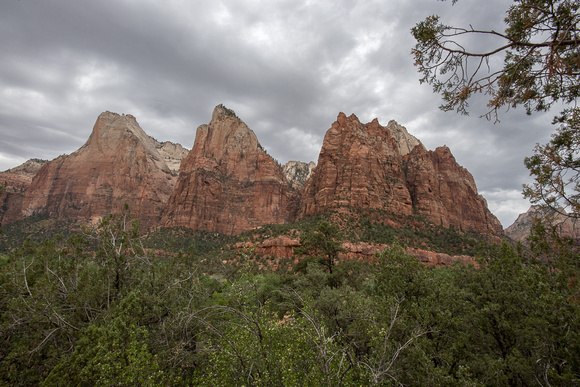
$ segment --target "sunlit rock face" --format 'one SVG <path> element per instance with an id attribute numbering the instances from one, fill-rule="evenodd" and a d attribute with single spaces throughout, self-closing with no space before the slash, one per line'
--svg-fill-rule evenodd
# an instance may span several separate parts
<path id="1" fill-rule="evenodd" d="M 296 193 L 292 190 L 280 165 L 264 151 L 252 130 L 229 109 L 220 104 L 214 110 L 210 123 L 198 127 L 193 148 L 181 166 L 178 182 L 165 212 L 162 224 L 167 227 L 183 226 L 195 229 L 214 231 L 232 235 L 269 223 L 276 224 L 285 223 L 295 220 L 298 206 Z"/>
<path id="2" fill-rule="evenodd" d="M 24 216 L 42 214 L 61 219 L 95 221 L 108 214 L 121 211 L 127 202 L 134 217 L 140 218 L 142 226 L 146 228 L 156 225 L 159 221 L 163 209 L 175 185 L 177 178 L 177 172 L 171 170 L 158 150 L 158 143 L 143 131 L 133 116 L 104 112 L 98 118 L 89 139 L 80 149 L 68 156 L 62 156 L 44 165 L 36 175 L 24 196 L 22 210 Z"/>

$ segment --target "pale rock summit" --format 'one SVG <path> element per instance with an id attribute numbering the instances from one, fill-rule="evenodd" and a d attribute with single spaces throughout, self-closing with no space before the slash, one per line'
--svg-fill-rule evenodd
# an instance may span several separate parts
<path id="1" fill-rule="evenodd" d="M 398 146 L 401 156 L 404 156 L 412 152 L 415 147 L 419 145 L 424 148 L 422 143 L 418 139 L 412 135 L 408 133 L 407 129 L 403 126 L 399 125 L 395 120 L 390 120 L 386 127 L 389 130 L 392 137 L 396 142 Z"/>
<path id="2" fill-rule="evenodd" d="M 32 179 L 44 164 L 48 163 L 50 161 L 34 158 L 28 160 L 24 163 L 16 167 L 7 170 L 4 172 L 15 174 L 26 176 Z"/>
<path id="3" fill-rule="evenodd" d="M 178 174 L 182 160 L 189 154 L 189 150 L 183 147 L 182 145 L 168 141 L 161 143 L 156 141 L 156 148 L 159 153 L 162 157 L 168 167 L 174 175 Z"/>
<path id="4" fill-rule="evenodd" d="M 311 175 L 313 171 L 316 167 L 316 164 L 312 161 L 308 163 L 303 162 L 299 161 L 289 161 L 283 166 L 283 170 L 286 177 L 289 182 L 294 186 L 304 187 L 306 182 Z"/>

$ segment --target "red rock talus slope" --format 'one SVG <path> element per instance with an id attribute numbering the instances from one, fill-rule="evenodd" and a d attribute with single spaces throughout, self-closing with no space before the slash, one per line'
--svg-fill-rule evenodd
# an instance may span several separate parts
<path id="1" fill-rule="evenodd" d="M 393 121 L 385 127 L 381 126 L 376 119 L 370 123 L 362 124 L 355 115 L 347 117 L 341 112 L 337 120 L 327 132 L 324 141 L 316 169 L 306 184 L 301 209 L 301 215 L 310 215 L 343 206 L 358 208 L 383 210 L 397 214 L 409 215 L 415 213 L 423 214 L 435 224 L 464 231 L 474 231 L 501 235 L 503 231 L 500 223 L 487 208 L 487 203 L 478 193 L 472 176 L 455 161 L 448 148 L 438 148 L 435 152 L 427 151 L 421 143 Z"/>
<path id="2" fill-rule="evenodd" d="M 120 211 L 128 203 L 134 216 L 140 218 L 142 226 L 146 228 L 158 224 L 163 208 L 176 184 L 176 172 L 171 171 L 158 151 L 156 141 L 144 133 L 133 116 L 105 112 L 98 117 L 88 141 L 77 151 L 68 156 L 62 156 L 43 166 L 34 178 L 23 199 L 23 215 L 43 214 L 62 219 L 93 221 L 110 213 Z"/>
<path id="3" fill-rule="evenodd" d="M 167 227 L 183 226 L 195 229 L 214 231 L 232 235 L 268 223 L 286 223 L 294 220 L 297 210 L 294 195 L 280 165 L 262 149 L 254 133 L 230 110 L 220 105 L 215 108 L 209 125 L 200 125 L 197 131 L 193 148 L 181 165 L 178 182 L 165 211 L 162 224 Z"/>

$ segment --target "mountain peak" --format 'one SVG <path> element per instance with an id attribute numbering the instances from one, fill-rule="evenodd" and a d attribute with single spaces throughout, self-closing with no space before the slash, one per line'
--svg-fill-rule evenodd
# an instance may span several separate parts
<path id="1" fill-rule="evenodd" d="M 297 209 L 292 209 L 292 192 L 280 165 L 270 156 L 261 147 L 254 132 L 230 110 L 219 104 L 214 110 L 209 124 L 202 125 L 198 128 L 193 148 L 188 157 L 183 161 L 175 190 L 169 200 L 164 216 L 163 225 L 168 226 L 181 226 L 212 231 L 217 231 L 227 234 L 236 234 L 260 226 L 265 223 L 286 223 L 294 219 Z"/>
<path id="2" fill-rule="evenodd" d="M 88 140 L 83 146 L 69 156 L 58 158 L 43 166 L 33 180 L 23 199 L 22 211 L 24 215 L 47 214 L 59 218 L 94 220 L 123 208 L 125 203 L 129 203 L 134 214 L 142 220 L 142 224 L 146 228 L 157 223 L 163 207 L 174 187 L 176 179 L 156 147 L 157 142 L 143 131 L 133 115 L 121 115 L 107 111 L 99 115 Z"/>
<path id="3" fill-rule="evenodd" d="M 236 115 L 235 111 L 226 107 L 222 104 L 218 104 L 214 109 L 212 116 L 211 122 L 218 120 L 221 117 L 231 117 L 237 119 L 241 121 L 237 115 Z"/>

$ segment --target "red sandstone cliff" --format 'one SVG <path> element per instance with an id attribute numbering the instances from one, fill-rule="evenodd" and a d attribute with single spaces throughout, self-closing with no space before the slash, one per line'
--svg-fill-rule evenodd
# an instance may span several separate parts
<path id="1" fill-rule="evenodd" d="M 219 104 L 215 109 L 209 124 L 200 126 L 197 131 L 194 145 L 186 159 L 182 162 L 178 182 L 170 199 L 163 217 L 162 226 L 182 226 L 233 235 L 267 223 L 286 223 L 294 220 L 297 209 L 294 195 L 280 165 L 262 149 L 255 135 L 232 111 Z"/>
<path id="2" fill-rule="evenodd" d="M 459 165 L 447 147 L 439 147 L 434 151 L 426 151 L 424 147 L 418 145 L 413 151 L 404 157 L 407 183 L 415 211 L 423 214 L 433 223 L 447 228 L 452 227 L 462 231 L 474 231 L 486 234 L 501 235 L 503 231 L 500 221 L 488 210 L 486 200 L 478 194 L 475 182 L 471 174 L 464 168 Z"/>
<path id="3" fill-rule="evenodd" d="M 140 218 L 142 226 L 146 228 L 157 224 L 164 206 L 172 191 L 176 181 L 176 172 L 172 172 L 157 149 L 157 142 L 145 134 L 133 116 L 105 112 L 98 117 L 88 141 L 79 149 L 70 155 L 60 157 L 43 166 L 34 178 L 24 197 L 22 207 L 24 215 L 44 214 L 61 219 L 93 221 L 110 213 L 122 210 L 124 204 L 128 203 L 134 216 Z"/>
<path id="4" fill-rule="evenodd" d="M 348 117 L 341 112 L 337 120 L 326 133 L 316 168 L 306 184 L 301 209 L 302 216 L 311 215 L 342 206 L 384 210 L 398 214 L 411 215 L 413 210 L 411 198 L 406 184 L 401 153 L 398 144 L 387 128 L 381 126 L 376 119 L 370 123 L 363 125 L 354 114 Z"/>
<path id="5" fill-rule="evenodd" d="M 376 119 L 370 123 L 362 124 L 354 114 L 348 117 L 341 112 L 337 120 L 326 133 L 316 169 L 306 184 L 301 210 L 302 215 L 310 215 L 343 206 L 357 208 L 384 210 L 392 213 L 407 215 L 419 213 L 435 224 L 455 228 L 462 231 L 474 231 L 501 235 L 503 231 L 500 223 L 487 208 L 487 202 L 478 194 L 473 178 L 467 170 L 458 165 L 448 148 L 444 147 L 428 152 L 421 143 L 393 121 L 385 127 L 381 126 Z"/>
<path id="6" fill-rule="evenodd" d="M 19 166 L 0 173 L 0 226 L 8 224 L 20 219 L 22 216 L 22 201 L 26 190 L 30 185 L 34 176 L 47 161 L 38 159 L 31 159 Z"/>
<path id="7" fill-rule="evenodd" d="M 127 203 L 146 228 L 153 226 L 178 226 L 235 234 L 268 223 L 287 223 L 302 217 L 341 207 L 380 210 L 403 215 L 422 214 L 435 224 L 463 230 L 502 235 L 501 223 L 489 212 L 485 201 L 478 193 L 472 176 L 455 161 L 448 148 L 444 147 L 429 151 L 403 127 L 391 120 L 385 128 L 376 120 L 363 125 L 354 114 L 349 117 L 341 113 L 326 134 L 317 166 L 294 162 L 287 165 L 285 170 L 262 149 L 254 133 L 230 110 L 220 105 L 213 112 L 211 122 L 198 128 L 193 149 L 183 158 L 187 151 L 178 144 L 166 143 L 161 144 L 145 134 L 132 116 L 107 112 L 100 115 L 86 144 L 70 156 L 62 156 L 43 166 L 24 194 L 7 195 L 5 189 L 0 198 L 0 222 L 4 224 L 23 215 L 44 214 L 63 219 L 90 221 L 119 210 Z M 176 177 L 181 162 L 180 175 Z"/>

